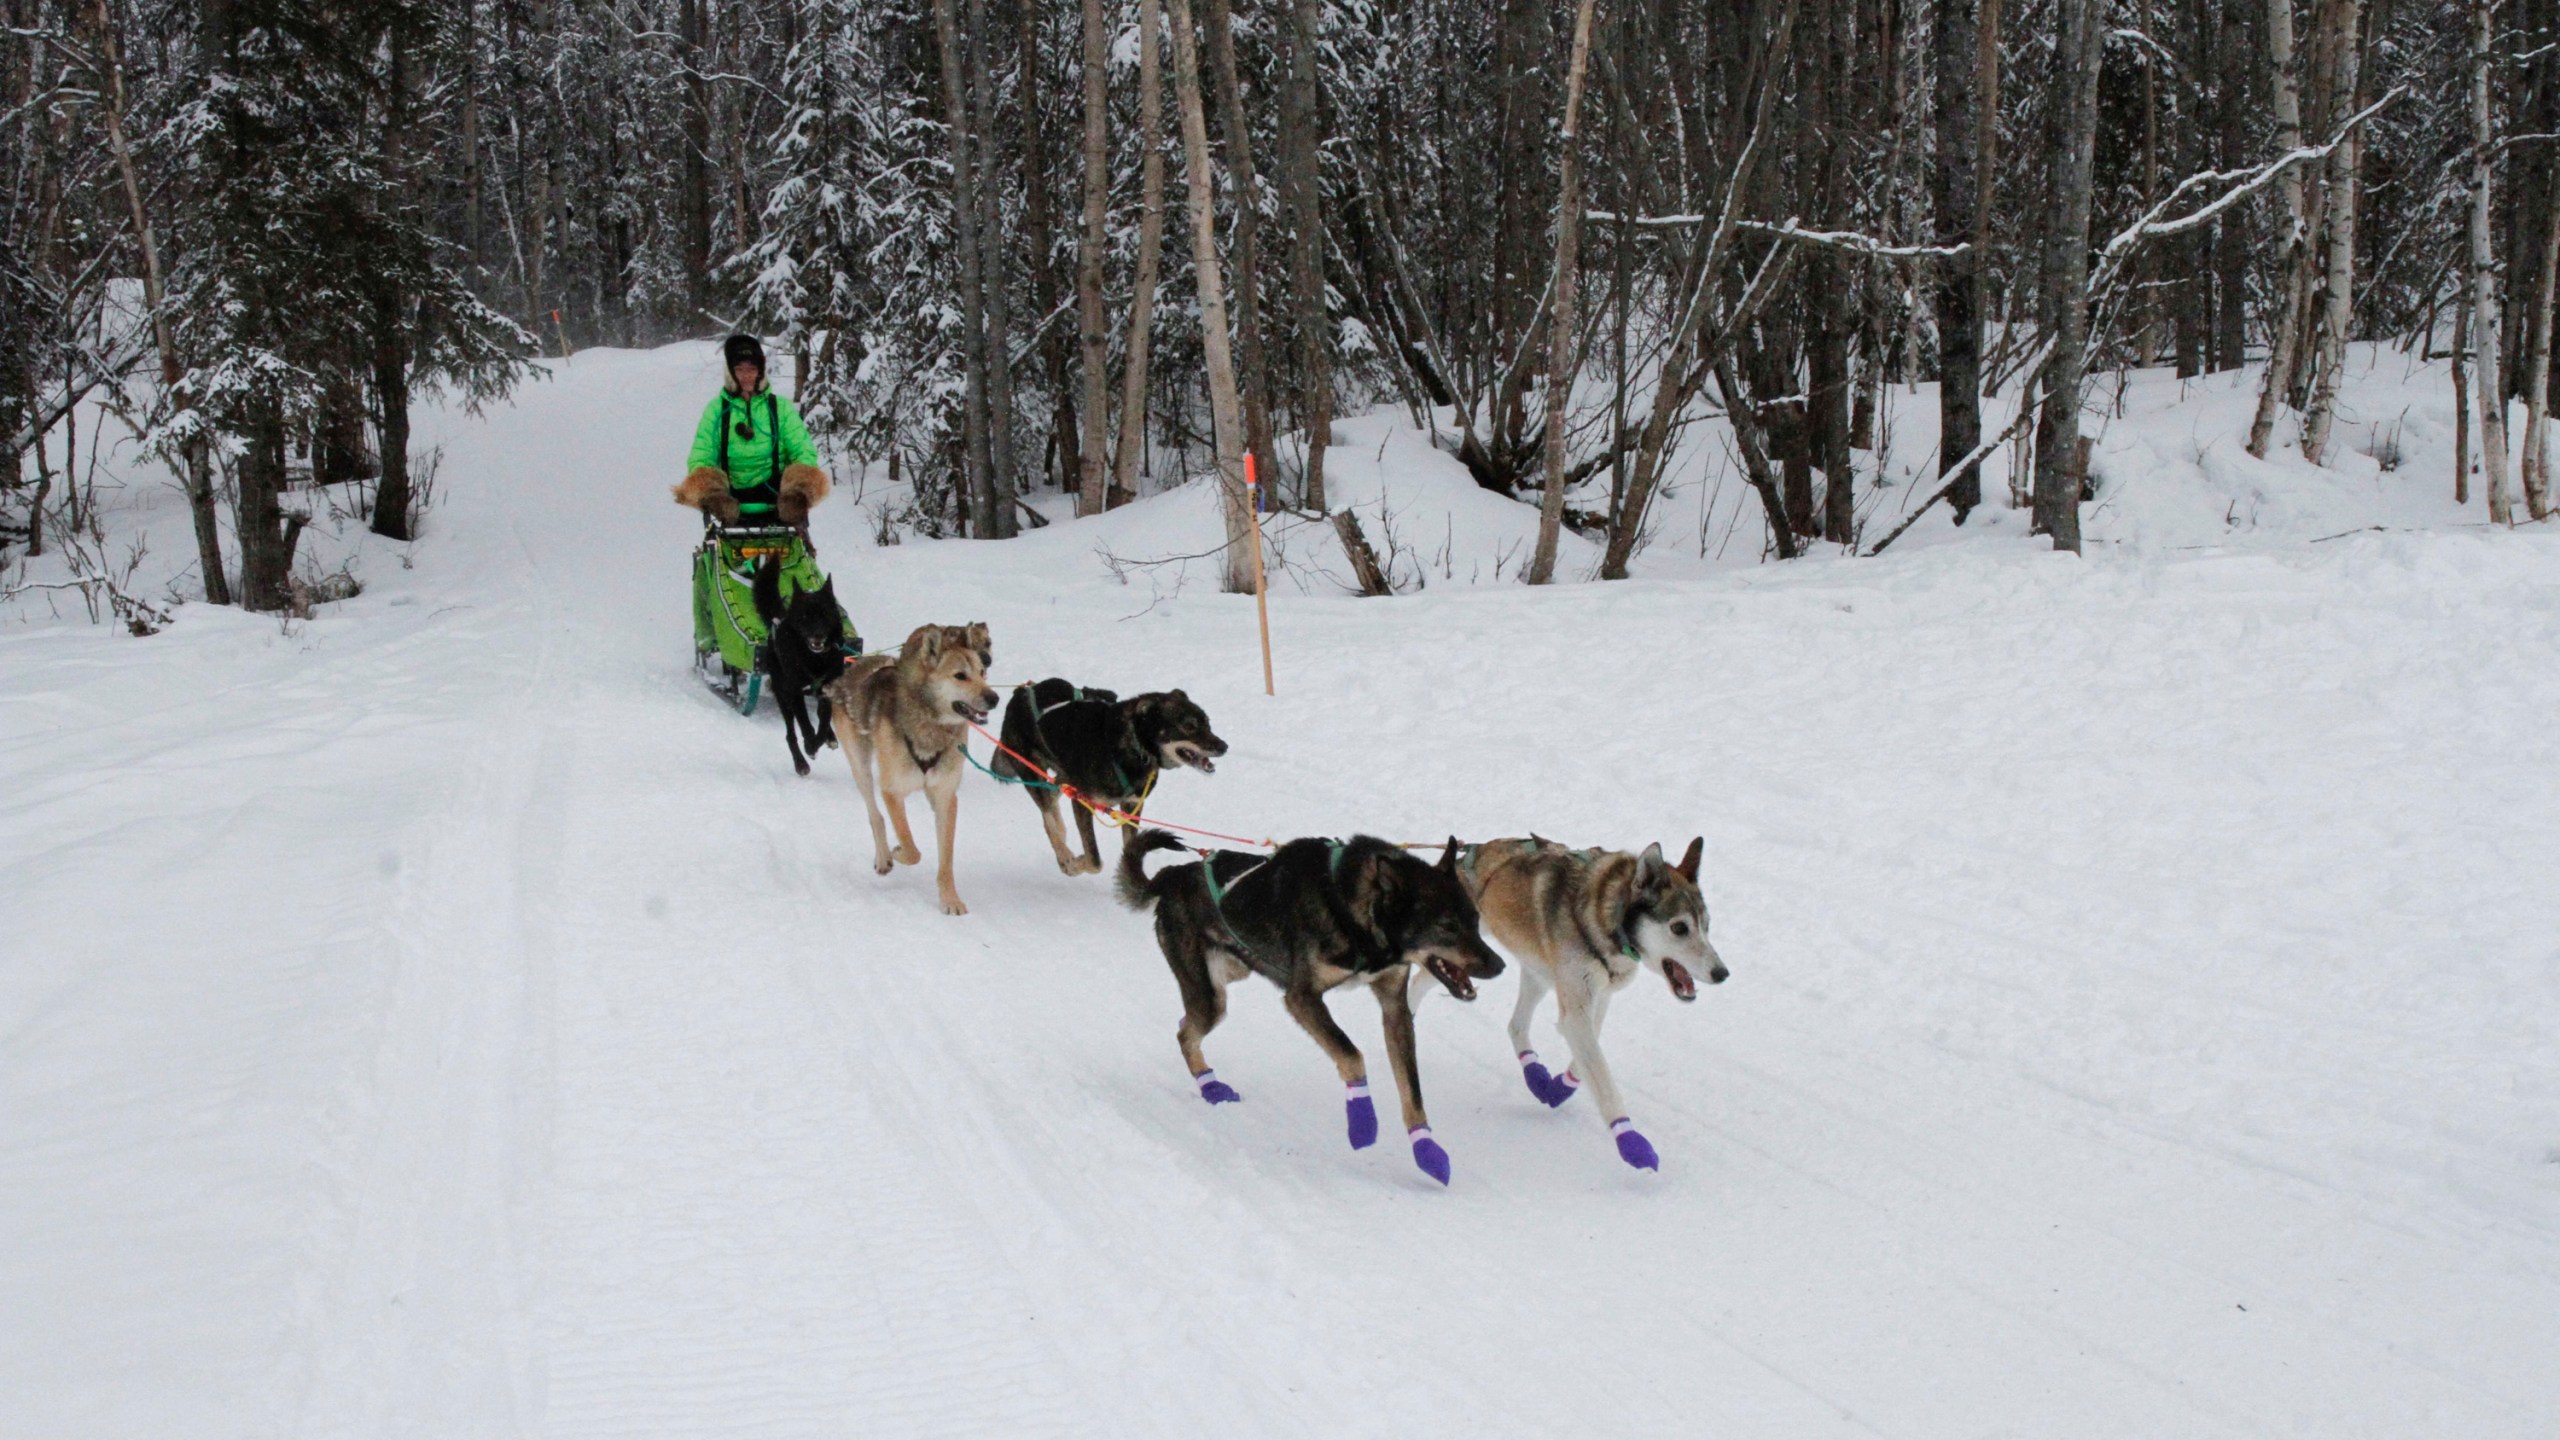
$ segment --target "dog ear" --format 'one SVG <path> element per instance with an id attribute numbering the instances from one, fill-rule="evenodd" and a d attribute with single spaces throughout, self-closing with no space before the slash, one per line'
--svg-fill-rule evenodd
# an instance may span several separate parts
<path id="1" fill-rule="evenodd" d="M 1458 857 L 1461 843 L 1452 835 L 1447 838 L 1443 853 L 1438 864 L 1439 869 L 1454 876 L 1458 873 Z"/>
<path id="2" fill-rule="evenodd" d="M 1673 868 L 1694 885 L 1698 880 L 1703 848 L 1703 836 L 1693 838 L 1680 861 Z"/>
<path id="3" fill-rule="evenodd" d="M 1647 847 L 1637 859 L 1643 877 L 1649 881 L 1658 878 L 1665 869 L 1667 863 L 1660 842 L 1655 842 Z"/>
<path id="4" fill-rule="evenodd" d="M 928 624 L 919 627 L 908 636 L 902 648 L 902 658 L 928 664 L 938 659 L 944 648 L 943 628 L 937 625 Z"/>
<path id="5" fill-rule="evenodd" d="M 1169 692 L 1169 698 L 1173 701 L 1183 703 L 1190 703 L 1189 698 L 1183 689 L 1178 688 Z"/>

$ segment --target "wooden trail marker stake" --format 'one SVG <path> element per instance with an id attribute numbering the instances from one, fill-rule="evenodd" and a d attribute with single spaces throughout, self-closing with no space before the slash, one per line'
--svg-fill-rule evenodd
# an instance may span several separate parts
<path id="1" fill-rule="evenodd" d="M 1254 456 L 1249 450 L 1243 457 L 1248 502 L 1252 517 L 1254 552 L 1255 589 L 1266 692 L 1267 697 L 1275 695 L 1267 605 L 1267 594 L 1258 484 Z"/>

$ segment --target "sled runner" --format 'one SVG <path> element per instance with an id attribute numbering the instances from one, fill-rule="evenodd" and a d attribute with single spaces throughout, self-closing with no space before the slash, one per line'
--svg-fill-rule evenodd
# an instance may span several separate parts
<path id="1" fill-rule="evenodd" d="M 753 715 L 761 696 L 765 669 L 763 651 L 769 634 L 753 600 L 752 585 L 756 565 L 768 560 L 778 561 L 784 577 L 816 586 L 819 576 L 805 536 L 795 527 L 759 519 L 724 525 L 716 520 L 709 521 L 692 565 L 696 671 L 713 693 L 744 715 Z M 844 640 L 847 654 L 860 654 L 860 640 L 849 632 Z"/>

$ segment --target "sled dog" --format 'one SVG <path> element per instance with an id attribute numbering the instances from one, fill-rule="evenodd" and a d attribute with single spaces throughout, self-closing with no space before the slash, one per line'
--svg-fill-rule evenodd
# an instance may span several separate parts
<path id="1" fill-rule="evenodd" d="M 1224 1016 L 1228 986 L 1254 972 L 1280 987 L 1288 1013 L 1332 1059 L 1345 1086 L 1349 1145 L 1358 1150 L 1375 1143 L 1378 1128 L 1363 1056 L 1330 1015 L 1323 996 L 1346 984 L 1366 984 L 1381 1006 L 1390 1061 L 1415 1164 L 1445 1186 L 1451 1177 L 1448 1154 L 1431 1136 L 1420 1090 L 1409 986 L 1428 974 L 1461 1000 L 1475 997 L 1474 981 L 1499 975 L 1504 965 L 1479 934 L 1477 913 L 1458 875 L 1455 839 L 1435 866 L 1377 838 L 1293 840 L 1268 856 L 1219 850 L 1148 876 L 1143 861 L 1149 853 L 1183 846 L 1168 832 L 1150 828 L 1124 848 L 1116 881 L 1121 900 L 1133 910 L 1154 909 L 1157 939 L 1182 993 L 1185 1015 L 1176 1035 L 1183 1056 L 1203 1099 L 1214 1105 L 1241 1098 L 1215 1075 L 1202 1054 L 1202 1041 Z"/>
<path id="2" fill-rule="evenodd" d="M 1183 691 L 1149 692 L 1121 701 L 1113 691 L 1080 688 L 1062 679 L 1052 678 L 1016 688 L 1006 706 L 1002 734 L 1003 745 L 1098 806 L 1135 813 L 1141 809 L 1162 769 L 1188 766 L 1209 774 L 1229 746 L 1211 730 L 1208 716 Z M 1000 750 L 989 764 L 999 776 L 1029 783 L 1023 787 L 1037 807 L 1061 872 L 1071 875 L 1101 871 L 1092 811 L 1066 800 L 1012 755 Z M 1080 858 L 1066 844 L 1061 808 L 1072 809 L 1082 847 Z M 1122 831 L 1124 851 L 1134 832 Z"/>
<path id="3" fill-rule="evenodd" d="M 873 870 L 885 876 L 894 863 L 917 864 L 920 859 L 903 805 L 907 797 L 923 790 L 933 811 L 937 829 L 939 898 L 945 914 L 968 913 L 954 885 L 953 864 L 957 794 L 966 759 L 967 723 L 983 723 L 999 699 L 984 677 L 993 650 L 985 624 L 962 626 L 924 625 L 909 634 L 898 654 L 869 656 L 853 661 L 826 690 L 834 725 L 864 799 L 874 842 Z M 883 803 L 899 842 L 892 852 L 882 816 Z"/>
<path id="4" fill-rule="evenodd" d="M 1646 969 L 1661 976 L 1677 1000 L 1695 1001 L 1698 977 L 1721 984 L 1729 972 L 1708 938 L 1708 914 L 1697 883 L 1703 841 L 1695 838 L 1678 864 L 1667 863 L 1659 843 L 1638 854 L 1572 848 L 1534 837 L 1497 840 L 1461 848 L 1456 871 L 1482 914 L 1484 929 L 1521 964 L 1519 995 L 1508 1032 L 1531 1094 L 1550 1107 L 1561 1106 L 1587 1080 L 1626 1164 L 1658 1170 L 1658 1154 L 1634 1125 L 1598 1041 L 1610 997 Z M 1571 1050 L 1572 1062 L 1561 1075 L 1550 1075 L 1529 1043 L 1532 1012 L 1551 989 L 1558 998 L 1558 1022 Z"/>
<path id="5" fill-rule="evenodd" d="M 762 666 L 773 677 L 775 699 L 784 721 L 787 745 L 797 774 L 810 774 L 809 757 L 835 738 L 830 706 L 820 702 L 813 720 L 809 699 L 844 674 L 844 618 L 829 579 L 814 591 L 799 592 L 785 602 L 780 591 L 780 565 L 769 558 L 758 565 L 753 578 L 753 601 L 769 635 Z"/>

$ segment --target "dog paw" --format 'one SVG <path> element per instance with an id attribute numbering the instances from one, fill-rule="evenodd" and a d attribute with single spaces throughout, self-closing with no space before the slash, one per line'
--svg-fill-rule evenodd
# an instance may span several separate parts
<path id="1" fill-rule="evenodd" d="M 920 863 L 921 857 L 920 851 L 913 847 L 901 845 L 893 853 L 896 864 L 913 865 Z M 882 873 L 886 873 L 885 866 Z"/>
<path id="2" fill-rule="evenodd" d="M 1659 1159 L 1657 1153 L 1647 1138 L 1634 1128 L 1630 1119 L 1622 1117 L 1611 1123 L 1611 1128 L 1620 1157 L 1628 1166 L 1659 1172 Z"/>
<path id="3" fill-rule="evenodd" d="M 892 860 L 887 854 L 876 855 L 873 864 L 873 868 L 876 875 L 886 876 L 892 872 L 893 866 Z"/>
<path id="4" fill-rule="evenodd" d="M 1365 1082 L 1355 1082 L 1346 1086 L 1346 1114 L 1349 1145 L 1356 1150 L 1368 1148 L 1377 1141 L 1379 1129 L 1375 1107 Z"/>
<path id="5" fill-rule="evenodd" d="M 968 907 L 956 894 L 945 894 L 941 900 L 941 910 L 947 915 L 959 916 L 969 914 Z"/>
<path id="6" fill-rule="evenodd" d="M 1415 1126 L 1409 1133 L 1413 1158 L 1422 1171 L 1444 1186 L 1450 1184 L 1451 1166 L 1447 1153 L 1432 1137 L 1428 1126 Z"/>
<path id="7" fill-rule="evenodd" d="M 1533 1098 L 1550 1107 L 1560 1106 L 1572 1093 L 1571 1087 L 1561 1087 L 1556 1079 L 1547 1069 L 1534 1051 L 1522 1051 L 1519 1055 L 1524 1081 Z"/>
<path id="8" fill-rule="evenodd" d="M 795 771 L 799 776 L 806 777 L 811 773 L 811 767 L 805 758 L 794 756 L 794 763 Z"/>
<path id="9" fill-rule="evenodd" d="M 1213 1105 L 1238 1102 L 1242 1098 L 1235 1089 L 1215 1077 L 1214 1070 L 1205 1070 L 1194 1077 L 1195 1082 L 1204 1101 Z"/>
<path id="10" fill-rule="evenodd" d="M 1577 1093 L 1581 1083 L 1569 1067 L 1551 1078 L 1547 1103 L 1552 1107 L 1558 1107 L 1565 1103 Z"/>

